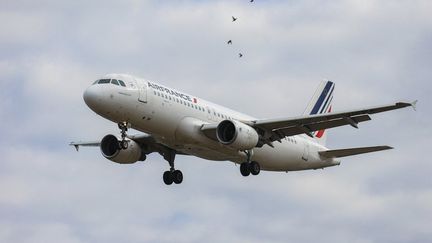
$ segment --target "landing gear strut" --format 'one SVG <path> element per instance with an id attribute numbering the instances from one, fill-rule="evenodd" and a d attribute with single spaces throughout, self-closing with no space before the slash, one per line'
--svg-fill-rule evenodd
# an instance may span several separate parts
<path id="1" fill-rule="evenodd" d="M 167 160 L 170 166 L 170 170 L 169 171 L 165 171 L 163 175 L 163 180 L 166 185 L 170 185 L 174 182 L 176 184 L 181 184 L 183 180 L 183 175 L 181 171 L 180 170 L 176 170 L 174 166 L 174 162 L 176 153 L 175 150 L 167 149 L 163 154 L 164 159 Z"/>
<path id="2" fill-rule="evenodd" d="M 119 129 L 121 129 L 121 135 L 122 139 L 119 143 L 119 147 L 122 149 L 127 149 L 128 147 L 128 142 L 125 138 L 127 137 L 126 131 L 127 133 L 128 127 L 128 123 L 126 122 L 122 122 L 118 123 L 118 125 Z"/>
<path id="3" fill-rule="evenodd" d="M 254 175 L 258 175 L 260 172 L 260 166 L 258 162 L 252 161 L 251 160 L 252 154 L 253 154 L 252 150 L 247 150 L 249 151 L 245 151 L 247 157 L 247 161 L 242 163 L 240 166 L 240 170 L 241 174 L 245 177 L 249 176 L 250 174 Z"/>

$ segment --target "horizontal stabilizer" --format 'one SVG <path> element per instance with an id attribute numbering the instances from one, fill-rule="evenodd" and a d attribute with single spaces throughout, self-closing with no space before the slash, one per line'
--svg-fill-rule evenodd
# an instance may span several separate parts
<path id="1" fill-rule="evenodd" d="M 380 151 L 384 150 L 393 149 L 392 147 L 388 146 L 374 146 L 370 147 L 366 147 L 352 148 L 333 150 L 321 151 L 318 153 L 322 156 L 329 158 L 336 158 L 350 156 L 367 153 Z"/>

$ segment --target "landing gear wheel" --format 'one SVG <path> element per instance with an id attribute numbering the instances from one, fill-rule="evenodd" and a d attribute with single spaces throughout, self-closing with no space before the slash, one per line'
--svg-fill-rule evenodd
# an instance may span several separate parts
<path id="1" fill-rule="evenodd" d="M 249 163 L 249 170 L 252 175 L 258 175 L 260 172 L 260 167 L 259 163 L 258 163 L 254 161 L 253 161 Z"/>
<path id="2" fill-rule="evenodd" d="M 121 141 L 120 142 L 120 147 L 125 150 L 128 148 L 128 141 L 127 140 L 123 140 Z"/>
<path id="3" fill-rule="evenodd" d="M 175 169 L 174 163 L 176 152 L 175 150 L 167 148 L 166 148 L 161 153 L 166 161 L 168 162 L 170 166 L 170 170 L 165 172 L 163 176 L 164 183 L 168 185 L 170 185 L 174 182 L 175 184 L 179 184 L 182 183 L 183 179 L 183 175 L 181 171 Z"/>
<path id="4" fill-rule="evenodd" d="M 173 182 L 173 173 L 170 171 L 165 171 L 163 175 L 163 180 L 166 185 L 171 185 Z"/>
<path id="5" fill-rule="evenodd" d="M 174 182 L 176 184 L 181 184 L 183 180 L 183 175 L 181 171 L 180 170 L 176 170 L 172 172 L 173 183 Z"/>
<path id="6" fill-rule="evenodd" d="M 249 163 L 245 162 L 241 164 L 240 167 L 240 171 L 243 176 L 246 177 L 250 175 Z"/>

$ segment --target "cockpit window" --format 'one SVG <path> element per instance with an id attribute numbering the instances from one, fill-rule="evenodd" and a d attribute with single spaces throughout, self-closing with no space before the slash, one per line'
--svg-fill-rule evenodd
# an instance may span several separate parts
<path id="1" fill-rule="evenodd" d="M 99 81 L 100 80 L 96 80 L 92 85 L 97 84 Z"/>
<path id="2" fill-rule="evenodd" d="M 99 84 L 106 84 L 110 83 L 110 79 L 100 79 L 98 83 Z"/>
<path id="3" fill-rule="evenodd" d="M 116 79 L 112 79 L 111 82 L 112 84 L 119 85 L 118 81 Z"/>
<path id="4" fill-rule="evenodd" d="M 118 80 L 118 82 L 121 86 L 126 87 L 125 83 L 121 80 Z"/>

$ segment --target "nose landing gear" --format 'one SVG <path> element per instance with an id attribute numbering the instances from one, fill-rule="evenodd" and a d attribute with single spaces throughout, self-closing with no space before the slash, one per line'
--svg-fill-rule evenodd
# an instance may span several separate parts
<path id="1" fill-rule="evenodd" d="M 122 122 L 118 123 L 118 126 L 121 131 L 121 136 L 122 140 L 119 143 L 119 148 L 124 150 L 128 148 L 128 142 L 125 138 L 127 137 L 126 131 L 127 133 L 128 128 L 130 125 L 129 123 L 124 121 L 125 122 Z"/>

